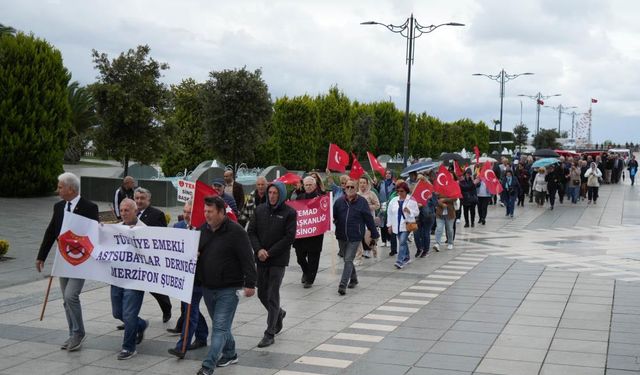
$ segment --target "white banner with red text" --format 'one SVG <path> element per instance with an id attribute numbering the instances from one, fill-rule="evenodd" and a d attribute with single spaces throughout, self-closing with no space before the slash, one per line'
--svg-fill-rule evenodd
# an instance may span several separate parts
<path id="1" fill-rule="evenodd" d="M 52 271 L 52 276 L 89 279 L 103 282 L 120 287 L 164 294 L 190 304 L 195 272 L 200 232 L 176 228 L 136 226 L 132 227 L 120 224 L 103 224 L 66 211 L 57 245 L 57 249 Z"/>

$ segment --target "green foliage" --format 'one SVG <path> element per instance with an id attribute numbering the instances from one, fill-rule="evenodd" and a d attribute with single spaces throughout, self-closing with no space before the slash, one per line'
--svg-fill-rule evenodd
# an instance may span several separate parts
<path id="1" fill-rule="evenodd" d="M 0 24 L 0 36 L 5 35 L 13 36 L 16 34 L 16 30 L 12 27 L 3 25 L 4 24 Z"/>
<path id="2" fill-rule="evenodd" d="M 560 144 L 556 140 L 559 136 L 558 132 L 554 129 L 541 129 L 539 133 L 535 135 L 533 142 L 533 146 L 537 149 L 556 149 L 560 147 Z"/>
<path id="3" fill-rule="evenodd" d="M 352 138 L 353 128 L 351 114 L 351 104 L 349 99 L 335 85 L 329 89 L 328 94 L 316 97 L 315 102 L 318 113 L 319 137 L 324 140 L 332 140 L 325 143 L 320 142 L 317 146 L 317 151 L 316 160 L 322 160 L 327 158 L 329 143 L 334 143 L 346 150 L 352 149 Z"/>
<path id="4" fill-rule="evenodd" d="M 515 146 L 522 146 L 527 144 L 528 137 L 529 133 L 529 131 L 526 125 L 522 124 L 521 124 L 514 127 L 513 131 Z"/>
<path id="5" fill-rule="evenodd" d="M 164 135 L 163 120 L 164 111 L 167 105 L 167 91 L 164 85 L 159 81 L 162 71 L 168 69 L 168 64 L 160 63 L 149 57 L 150 48 L 144 45 L 120 54 L 117 58 L 110 60 L 106 54 L 93 50 L 92 55 L 95 66 L 99 74 L 98 81 L 91 86 L 91 91 L 95 101 L 100 123 L 96 130 L 96 147 L 103 153 L 107 153 L 117 160 L 121 160 L 127 175 L 129 160 L 136 160 L 144 164 L 148 164 L 157 160 L 163 152 L 166 144 Z"/>
<path id="6" fill-rule="evenodd" d="M 403 130 L 403 113 L 398 110 L 393 102 L 375 102 L 370 104 L 373 108 L 375 119 L 374 137 L 378 140 L 377 149 L 372 150 L 376 155 L 383 154 L 395 155 L 397 153 L 402 153 L 403 137 L 402 128 Z"/>
<path id="7" fill-rule="evenodd" d="M 276 100 L 272 122 L 274 139 L 277 144 L 275 161 L 289 169 L 309 170 L 321 165 L 326 165 L 326 154 L 322 160 L 317 160 L 317 147 L 325 141 L 319 138 L 318 112 L 315 101 L 307 95 L 300 97 L 289 98 L 285 96 Z"/>
<path id="8" fill-rule="evenodd" d="M 377 141 L 375 133 L 375 129 L 377 126 L 375 116 L 372 105 L 360 104 L 354 101 L 352 110 L 353 118 L 353 135 L 351 143 L 353 152 L 355 153 L 360 160 L 366 157 L 366 152 L 377 149 Z"/>
<path id="9" fill-rule="evenodd" d="M 210 148 L 206 143 L 203 119 L 203 107 L 201 99 L 204 85 L 190 78 L 184 80 L 178 85 L 172 85 L 170 99 L 172 103 L 166 122 L 166 136 L 170 141 L 160 164 L 165 175 L 175 176 L 178 172 L 191 171 L 201 162 L 210 158 L 211 153 Z"/>
<path id="10" fill-rule="evenodd" d="M 0 164 L 2 168 L 0 175 L 0 196 L 30 196 L 41 195 L 52 191 L 56 185 L 56 178 L 62 171 L 63 154 L 66 147 L 67 136 L 70 126 L 70 110 L 67 87 L 70 77 L 68 71 L 64 68 L 61 54 L 44 40 L 20 33 L 0 32 Z"/>
<path id="11" fill-rule="evenodd" d="M 211 150 L 218 159 L 233 165 L 254 157 L 254 150 L 262 144 L 265 138 L 264 125 L 272 115 L 272 103 L 268 88 L 262 77 L 261 69 L 251 72 L 243 68 L 239 70 L 227 70 L 210 73 L 210 78 L 204 85 L 202 97 L 204 122 Z"/>
<path id="12" fill-rule="evenodd" d="M 78 82 L 74 81 L 68 87 L 68 98 L 71 109 L 71 128 L 68 135 L 68 141 L 67 148 L 64 155 L 64 161 L 68 163 L 78 163 L 83 154 L 88 142 L 88 135 L 90 128 L 96 124 L 97 120 L 95 112 L 95 103 L 88 89 L 84 87 L 80 87 Z"/>

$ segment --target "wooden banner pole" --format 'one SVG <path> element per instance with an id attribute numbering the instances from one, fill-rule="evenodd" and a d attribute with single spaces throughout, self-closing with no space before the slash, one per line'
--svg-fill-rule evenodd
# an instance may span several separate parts
<path id="1" fill-rule="evenodd" d="M 54 276 L 50 276 L 49 279 L 48 286 L 46 292 L 45 297 L 42 308 L 40 317 L 40 321 L 42 321 L 43 320 L 46 307 L 48 301 L 49 293 L 51 288 L 53 277 Z"/>

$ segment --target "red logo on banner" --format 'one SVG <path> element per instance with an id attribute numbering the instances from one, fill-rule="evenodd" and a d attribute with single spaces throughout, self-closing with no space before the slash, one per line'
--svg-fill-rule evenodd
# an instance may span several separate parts
<path id="1" fill-rule="evenodd" d="M 89 257 L 94 247 L 88 236 L 79 236 L 75 234 L 70 230 L 69 230 L 58 237 L 58 247 L 61 255 L 70 265 L 76 266 L 86 261 Z"/>

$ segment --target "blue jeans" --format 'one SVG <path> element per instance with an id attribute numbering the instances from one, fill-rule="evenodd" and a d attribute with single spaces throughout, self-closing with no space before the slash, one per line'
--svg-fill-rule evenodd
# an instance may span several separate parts
<path id="1" fill-rule="evenodd" d="M 516 199 L 516 195 L 508 194 L 506 194 L 503 198 L 505 199 L 506 215 L 508 215 L 513 216 Z"/>
<path id="2" fill-rule="evenodd" d="M 208 331 L 208 327 L 206 321 L 202 316 L 199 309 L 201 298 L 202 300 L 202 287 L 200 286 L 194 285 L 192 294 L 190 315 L 189 316 L 189 330 L 187 333 L 187 347 L 191 342 L 195 333 L 196 341 L 207 343 Z M 182 333 L 176 345 L 176 350 L 182 351 L 187 319 L 184 319 L 181 331 Z M 182 302 L 180 307 L 184 309 L 185 317 L 188 304 Z"/>
<path id="3" fill-rule="evenodd" d="M 357 275 L 355 267 L 353 263 L 358 247 L 362 241 L 352 241 L 338 240 L 338 244 L 340 252 L 342 252 L 344 256 L 344 266 L 339 286 L 341 288 L 346 288 L 349 282 L 357 282 Z"/>
<path id="4" fill-rule="evenodd" d="M 85 337 L 85 332 L 83 322 L 81 306 L 79 296 L 83 287 L 85 280 L 83 279 L 60 277 L 60 285 L 63 297 L 63 305 L 69 329 L 69 337 L 74 336 Z"/>
<path id="5" fill-rule="evenodd" d="M 441 237 L 446 227 L 446 232 L 447 240 L 449 244 L 453 244 L 454 237 L 453 230 L 453 224 L 455 221 L 455 219 L 450 219 L 443 217 L 439 217 L 441 218 L 436 217 L 436 227 L 435 238 L 436 244 L 441 245 Z"/>
<path id="6" fill-rule="evenodd" d="M 111 290 L 112 313 L 114 318 L 121 320 L 125 325 L 122 349 L 129 351 L 135 351 L 136 347 L 136 343 L 137 333 L 146 329 L 147 325 L 145 321 L 138 317 L 143 302 L 144 292 L 131 289 L 126 289 L 112 285 Z"/>
<path id="7" fill-rule="evenodd" d="M 431 229 L 433 225 L 435 219 L 435 215 L 422 215 L 422 212 L 419 218 L 419 227 L 414 237 L 415 237 L 416 245 L 418 252 L 423 252 L 428 253 L 430 246 L 430 241 Z"/>
<path id="8" fill-rule="evenodd" d="M 578 185 L 579 186 L 570 185 L 567 190 L 572 203 L 577 203 L 577 198 L 578 200 L 580 186 Z"/>
<path id="9" fill-rule="evenodd" d="M 231 332 L 232 325 L 239 299 L 236 293 L 237 288 L 226 288 L 210 289 L 203 287 L 203 298 L 212 321 L 211 345 L 208 353 L 203 361 L 202 366 L 211 369 L 215 369 L 218 360 L 221 354 L 227 359 L 236 355 L 235 341 Z"/>
<path id="10" fill-rule="evenodd" d="M 410 232 L 406 231 L 397 234 L 399 246 L 398 254 L 397 255 L 396 264 L 400 265 L 404 265 L 410 258 L 410 254 L 408 244 L 408 237 Z"/>

